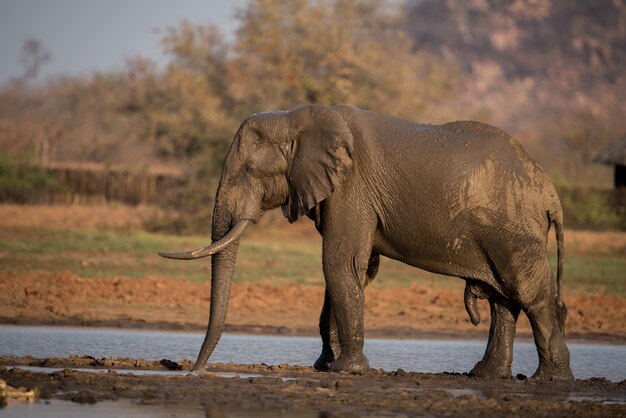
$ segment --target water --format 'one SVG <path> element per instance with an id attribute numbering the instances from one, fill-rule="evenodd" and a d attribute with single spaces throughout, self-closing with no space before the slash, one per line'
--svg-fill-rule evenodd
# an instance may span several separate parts
<path id="1" fill-rule="evenodd" d="M 12 418 L 42 417 L 51 418 L 79 418 L 83 417 L 100 418 L 120 416 L 137 418 L 150 417 L 160 418 L 173 417 L 188 418 L 205 416 L 204 410 L 200 406 L 182 407 L 178 405 L 173 407 L 161 405 L 138 405 L 132 402 L 123 400 L 119 401 L 103 401 L 93 405 L 86 404 L 82 405 L 58 400 L 52 400 L 45 404 L 40 402 L 34 403 L 13 403 L 2 411 L 3 417 Z"/>
<path id="2" fill-rule="evenodd" d="M 183 370 L 154 370 L 132 369 L 115 369 L 111 370 L 107 370 L 106 373 L 127 374 L 139 376 L 188 376 L 194 372 Z M 262 374 L 231 372 L 200 372 L 203 376 L 208 375 L 218 377 L 247 379 L 250 378 L 262 378 L 268 376 Z M 65 369 L 58 367 L 21 366 L 10 366 L 9 370 L 16 368 L 37 373 L 54 373 Z M 91 367 L 87 368 L 75 367 L 70 368 L 74 371 L 89 373 L 105 373 L 104 369 Z M 297 378 L 282 377 L 282 381 L 289 381 Z"/>
<path id="3" fill-rule="evenodd" d="M 146 359 L 167 359 L 179 361 L 185 358 L 195 359 L 203 339 L 204 334 L 164 331 L 86 328 L 0 326 L 0 356 L 66 357 L 70 355 L 89 355 L 97 358 L 108 357 L 140 357 Z M 429 372 L 467 372 L 481 359 L 486 345 L 486 340 L 399 340 L 366 338 L 365 351 L 372 367 L 393 370 L 400 368 L 406 371 Z M 208 363 L 255 363 L 300 365 L 311 366 L 321 351 L 321 340 L 317 337 L 298 337 L 224 334 Z M 604 377 L 613 381 L 626 380 L 626 346 L 584 343 L 569 343 L 572 371 L 577 378 Z M 521 373 L 530 376 L 537 368 L 537 353 L 533 343 L 516 341 L 514 351 L 513 374 Z"/>
<path id="4" fill-rule="evenodd" d="M 3 418 L 24 418 L 35 417 L 58 418 L 81 418 L 85 417 L 96 418 L 124 417 L 129 418 L 202 418 L 214 416 L 228 418 L 271 418 L 279 416 L 285 418 L 317 418 L 319 414 L 306 411 L 285 411 L 233 409 L 226 410 L 214 407 L 204 407 L 200 405 L 159 405 L 143 404 L 127 400 L 107 401 L 102 401 L 92 405 L 82 405 L 60 400 L 51 400 L 46 402 L 26 403 L 12 403 L 6 408 L 0 410 Z"/>

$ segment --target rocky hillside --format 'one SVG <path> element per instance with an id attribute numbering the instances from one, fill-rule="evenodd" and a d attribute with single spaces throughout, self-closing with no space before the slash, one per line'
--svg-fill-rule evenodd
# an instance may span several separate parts
<path id="1" fill-rule="evenodd" d="M 508 79 L 532 76 L 562 79 L 584 85 L 597 82 L 613 83 L 623 75 L 626 64 L 626 2 L 618 0 L 613 1 L 561 0 L 421 0 L 408 3 L 408 30 L 416 41 L 418 47 L 445 56 L 453 56 L 463 72 L 471 72 L 476 62 L 488 60 L 498 64 Z"/>

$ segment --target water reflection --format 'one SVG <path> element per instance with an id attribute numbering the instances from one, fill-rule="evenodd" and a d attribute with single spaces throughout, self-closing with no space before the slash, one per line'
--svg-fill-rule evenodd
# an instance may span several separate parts
<path id="1" fill-rule="evenodd" d="M 169 405 L 153 405 L 125 400 L 109 401 L 104 401 L 91 405 L 82 405 L 66 401 L 52 400 L 33 403 L 12 403 L 1 410 L 3 418 L 29 418 L 33 417 L 60 418 L 81 418 L 85 417 L 96 418 L 123 417 L 144 418 L 169 418 L 173 417 L 182 418 L 196 418 L 200 417 L 215 418 L 267 418 L 280 416 L 286 418 L 298 417 L 311 418 L 317 418 L 318 414 L 313 412 L 299 411 L 276 411 L 269 409 L 257 410 L 229 408 L 228 410 L 212 405 L 204 407 L 196 404 L 192 405 L 173 404 Z"/>
<path id="2" fill-rule="evenodd" d="M 157 370 L 129 369 L 84 368 L 76 367 L 62 367 L 64 368 L 54 367 L 24 366 L 16 366 L 14 367 L 9 367 L 9 370 L 16 368 L 37 373 L 53 373 L 68 369 L 79 372 L 93 373 L 122 374 L 127 374 L 139 376 L 187 376 L 191 375 L 196 376 L 211 376 L 229 378 L 239 378 L 243 379 L 254 378 L 263 378 L 268 376 L 265 375 L 250 373 L 218 372 L 199 371 L 195 372 L 185 371 Z M 292 380 L 289 378 L 282 378 L 283 381 Z"/>

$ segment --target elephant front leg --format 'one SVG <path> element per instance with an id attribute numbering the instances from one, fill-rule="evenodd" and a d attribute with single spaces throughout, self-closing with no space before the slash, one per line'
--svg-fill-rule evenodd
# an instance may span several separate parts
<path id="1" fill-rule="evenodd" d="M 314 368 L 319 371 L 328 371 L 332 362 L 340 356 L 341 352 L 341 348 L 338 337 L 337 324 L 336 325 L 335 315 L 330 302 L 330 295 L 326 288 L 323 307 L 320 316 L 319 327 L 322 340 L 322 352 L 314 364 Z M 377 275 L 380 259 L 379 253 L 374 252 L 370 257 L 366 274 L 366 279 L 365 286 L 369 285 Z"/>
<path id="2" fill-rule="evenodd" d="M 364 297 L 363 288 L 359 286 L 351 279 L 330 279 L 334 283 L 329 286 L 330 290 L 332 308 L 334 312 L 337 326 L 337 335 L 341 350 L 341 354 L 329 366 L 329 370 L 335 372 L 344 371 L 354 373 L 360 373 L 370 368 L 368 360 L 363 352 L 364 340 Z"/>
<path id="3" fill-rule="evenodd" d="M 355 373 L 360 373 L 369 369 L 369 363 L 363 352 L 364 338 L 364 291 L 367 280 L 367 271 L 370 252 L 359 254 L 359 248 L 353 251 L 349 248 L 331 245 L 325 241 L 323 259 L 324 272 L 331 308 L 336 323 L 337 335 L 341 349 L 341 354 L 329 366 L 330 371 L 345 371 Z"/>
<path id="4" fill-rule="evenodd" d="M 491 297 L 489 300 L 491 315 L 491 322 L 487 347 L 483 359 L 476 364 L 470 373 L 473 376 L 491 378 L 510 378 L 512 374 L 511 369 L 513 354 L 513 345 L 516 327 L 516 322 L 521 309 L 514 302 L 498 297 Z"/>
<path id="5" fill-rule="evenodd" d="M 314 364 L 314 368 L 319 371 L 328 371 L 332 362 L 339 357 L 341 353 L 341 349 L 338 338 L 337 329 L 334 313 L 331 307 L 329 291 L 326 288 L 323 307 L 320 316 L 319 327 L 322 340 L 322 352 Z"/>

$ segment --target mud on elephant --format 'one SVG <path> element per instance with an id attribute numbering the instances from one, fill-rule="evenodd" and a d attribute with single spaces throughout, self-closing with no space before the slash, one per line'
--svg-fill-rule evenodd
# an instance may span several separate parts
<path id="1" fill-rule="evenodd" d="M 563 259 L 563 217 L 560 201 L 548 176 L 514 139 L 494 126 L 463 120 L 442 125 L 422 125 L 346 106 L 305 105 L 289 110 L 254 114 L 244 120 L 236 134 L 222 173 L 213 211 L 212 245 L 184 253 L 159 253 L 166 258 L 191 259 L 212 255 L 212 278 L 210 318 L 206 336 L 193 370 L 203 368 L 215 347 L 224 328 L 239 237 L 250 222 L 257 222 L 265 211 L 281 206 L 290 223 L 305 215 L 312 219 L 323 239 L 323 266 L 326 288 L 319 326 L 324 348 L 314 367 L 323 370 L 359 372 L 370 367 L 363 351 L 364 289 L 375 278 L 381 254 L 428 271 L 466 279 L 465 306 L 473 323 L 480 321 L 475 299 L 487 298 L 491 308 L 491 325 L 486 352 L 471 372 L 475 375 L 496 378 L 511 376 L 512 349 L 518 313 L 523 310 L 530 320 L 539 357 L 539 365 L 534 378 L 572 379 L 568 350 L 564 341 L 565 308 L 561 290 Z M 554 279 L 547 252 L 547 235 L 552 224 L 558 240 L 558 273 Z"/>

